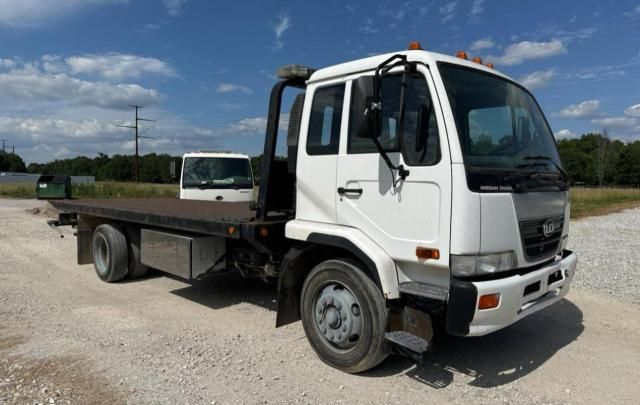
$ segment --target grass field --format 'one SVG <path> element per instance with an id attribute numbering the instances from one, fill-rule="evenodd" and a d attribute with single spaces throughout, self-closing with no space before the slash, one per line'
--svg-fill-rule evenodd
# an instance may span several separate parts
<path id="1" fill-rule="evenodd" d="M 571 218 L 578 218 L 604 214 L 640 205 L 640 188 L 590 188 L 576 187 L 571 189 Z M 125 183 L 115 182 L 98 182 L 94 185 L 74 185 L 72 193 L 74 198 L 142 198 L 175 197 L 178 192 L 178 185 L 172 184 Z M 35 198 L 35 185 L 16 183 L 14 184 L 0 184 L 0 196 L 23 198 Z"/>
<path id="2" fill-rule="evenodd" d="M 576 187 L 571 189 L 571 218 L 579 218 L 589 216 L 601 215 L 637 206 L 640 206 L 640 188 L 580 188 Z"/>
<path id="3" fill-rule="evenodd" d="M 73 185 L 72 194 L 74 198 L 147 198 L 170 197 L 176 197 L 179 190 L 177 184 L 159 184 L 137 183 L 111 182 L 97 182 L 96 184 L 90 185 Z M 7 184 L 0 184 L 0 196 L 14 197 L 19 198 L 36 198 L 35 185 L 30 183 L 11 183 Z"/>

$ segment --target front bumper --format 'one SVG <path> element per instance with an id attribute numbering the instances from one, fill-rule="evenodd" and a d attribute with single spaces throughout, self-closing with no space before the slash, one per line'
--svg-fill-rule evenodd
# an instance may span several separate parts
<path id="1" fill-rule="evenodd" d="M 472 281 L 454 280 L 451 286 L 447 314 L 447 331 L 453 334 L 467 336 L 481 336 L 503 328 L 562 299 L 567 293 L 575 273 L 577 262 L 577 254 L 565 249 L 559 259 L 539 269 L 522 275 L 518 274 L 512 276 L 499 279 L 485 281 Z M 495 309 L 478 310 L 478 300 L 482 295 L 500 293 L 500 303 Z"/>

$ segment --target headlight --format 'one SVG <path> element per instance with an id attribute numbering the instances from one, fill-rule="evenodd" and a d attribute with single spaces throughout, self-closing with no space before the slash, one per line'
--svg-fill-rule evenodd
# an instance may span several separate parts
<path id="1" fill-rule="evenodd" d="M 454 276 L 468 276 L 490 274 L 514 269 L 516 262 L 515 252 L 511 251 L 509 252 L 497 253 L 481 255 L 451 255 L 451 268 Z"/>

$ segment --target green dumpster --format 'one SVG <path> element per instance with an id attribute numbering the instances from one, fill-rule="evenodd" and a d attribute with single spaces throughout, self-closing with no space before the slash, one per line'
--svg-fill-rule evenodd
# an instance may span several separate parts
<path id="1" fill-rule="evenodd" d="M 36 191 L 37 199 L 67 199 L 71 198 L 71 176 L 53 175 L 41 175 L 36 184 Z"/>

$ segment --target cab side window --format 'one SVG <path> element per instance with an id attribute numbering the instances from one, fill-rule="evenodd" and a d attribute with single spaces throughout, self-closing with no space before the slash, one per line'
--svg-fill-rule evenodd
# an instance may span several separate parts
<path id="1" fill-rule="evenodd" d="M 306 151 L 308 155 L 329 155 L 338 153 L 343 103 L 344 97 L 344 84 L 331 86 L 320 88 L 315 91 L 312 106 L 307 137 Z"/>

